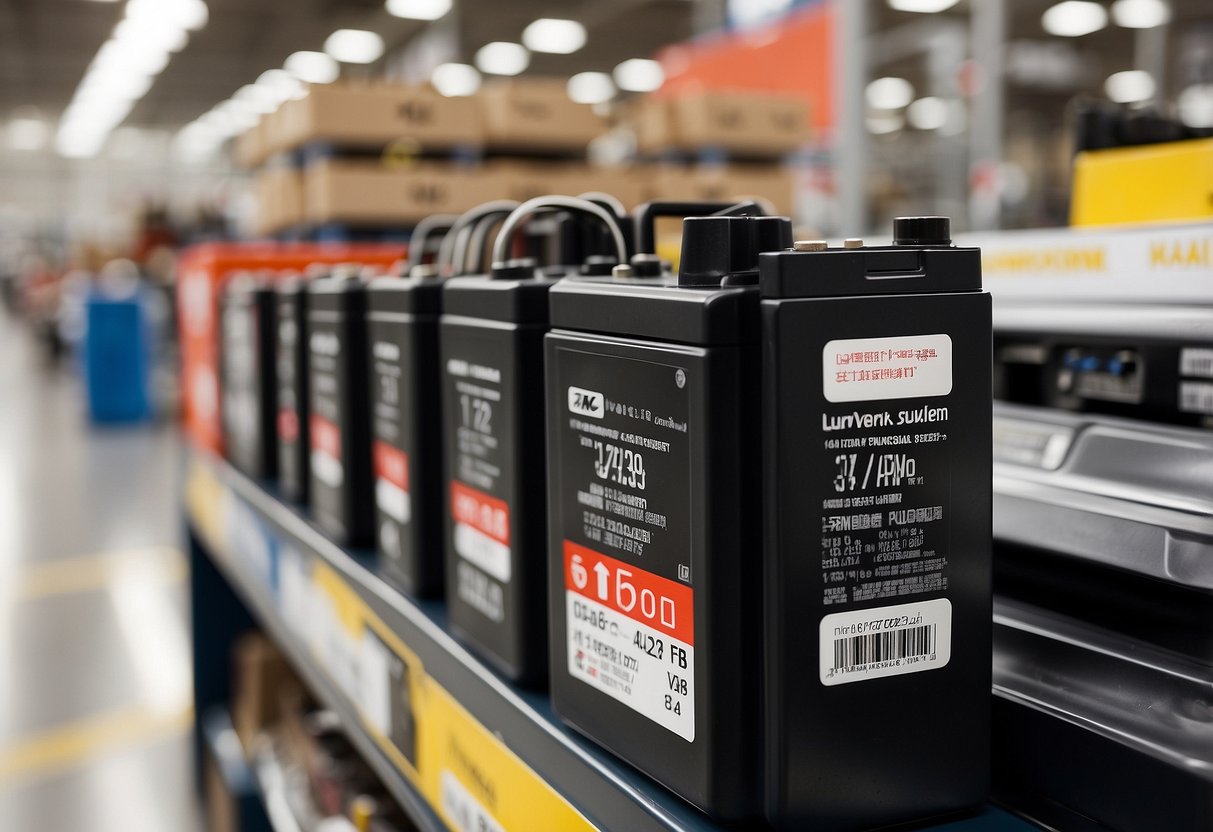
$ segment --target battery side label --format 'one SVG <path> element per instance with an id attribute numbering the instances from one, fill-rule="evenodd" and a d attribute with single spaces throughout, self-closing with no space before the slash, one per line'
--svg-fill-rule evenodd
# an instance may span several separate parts
<path id="1" fill-rule="evenodd" d="M 828 342 L 822 351 L 823 393 L 829 402 L 853 402 L 948 395 L 952 388 L 952 340 L 946 333 L 914 336 L 833 340 Z"/>
<path id="2" fill-rule="evenodd" d="M 572 676 L 613 697 L 689 741 L 695 740 L 694 700 L 693 589 L 566 541 L 564 546 L 568 672 Z"/>
<path id="3" fill-rule="evenodd" d="M 505 393 L 511 382 L 505 375 L 502 349 L 490 339 L 467 339 L 461 345 L 460 353 L 445 362 L 447 418 L 452 421 L 450 435 L 453 442 L 448 449 L 452 477 L 449 486 L 449 544 L 458 559 L 454 573 L 457 599 L 485 617 L 492 627 L 514 617 L 516 600 L 510 586 L 515 569 L 511 544 L 513 453 L 513 432 Z M 482 634 L 484 641 L 493 636 Z"/>
<path id="4" fill-rule="evenodd" d="M 310 418 L 311 467 L 314 475 L 323 483 L 333 488 L 339 487 L 344 482 L 344 467 L 342 463 L 342 446 L 340 430 L 333 422 L 314 412 Z"/>
<path id="5" fill-rule="evenodd" d="M 819 629 L 820 679 L 823 685 L 832 686 L 870 679 L 937 669 L 947 665 L 950 658 L 952 607 L 947 598 L 831 614 L 822 618 Z"/>
<path id="6" fill-rule="evenodd" d="M 240 466 L 250 471 L 256 465 L 259 447 L 258 429 L 258 352 L 257 322 L 254 306 L 232 301 L 224 310 L 221 319 L 223 342 L 222 358 L 223 380 L 223 404 L 221 412 L 229 443 L 229 456 Z"/>
<path id="7" fill-rule="evenodd" d="M 1205 378 L 1213 378 L 1213 348 L 1182 348 L 1180 355 L 1180 374 L 1183 376 Z"/>
<path id="8" fill-rule="evenodd" d="M 376 485 L 375 489 L 376 503 L 379 509 L 399 523 L 407 525 L 411 516 L 411 504 L 408 473 L 408 457 L 404 452 L 381 440 L 375 440 L 373 447 L 373 466 Z"/>
<path id="9" fill-rule="evenodd" d="M 684 366 L 560 348 L 556 354 L 555 374 L 560 384 L 559 456 L 560 490 L 557 499 L 563 542 L 567 669 L 572 676 L 689 741 L 695 739 L 694 596 L 691 562 L 691 485 L 689 389 L 697 380 Z"/>
<path id="10" fill-rule="evenodd" d="M 304 403 L 300 397 L 301 381 L 297 373 L 299 328 L 294 318 L 297 311 L 293 302 L 283 301 L 278 304 L 277 315 L 276 378 L 277 376 L 279 409 L 276 425 L 280 450 L 278 459 L 280 479 L 289 493 L 298 494 L 305 473 L 300 467 L 302 449 L 296 448 L 301 439 L 300 408 Z"/>
<path id="11" fill-rule="evenodd" d="M 1189 382 L 1185 381 L 1180 383 L 1179 407 L 1182 412 L 1213 415 L 1213 383 L 1197 382 Z"/>

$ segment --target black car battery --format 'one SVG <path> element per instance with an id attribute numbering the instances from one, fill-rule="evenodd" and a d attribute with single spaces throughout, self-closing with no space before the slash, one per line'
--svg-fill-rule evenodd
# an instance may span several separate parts
<path id="1" fill-rule="evenodd" d="M 777 829 L 860 830 L 911 821 L 975 806 L 987 797 L 990 777 L 991 587 L 991 310 L 989 294 L 981 290 L 980 250 L 952 246 L 946 217 L 896 219 L 894 245 L 869 247 L 854 239 L 840 249 L 813 242 L 761 256 L 763 361 L 767 771 L 768 817 Z"/>
<path id="2" fill-rule="evenodd" d="M 227 284 L 223 293 L 220 323 L 221 327 L 222 426 L 227 457 L 239 470 L 256 479 L 269 479 L 277 475 L 278 448 L 275 436 L 277 389 L 275 381 L 274 316 L 274 290 L 268 279 L 250 274 L 233 277 Z"/>
<path id="3" fill-rule="evenodd" d="M 371 455 L 367 357 L 366 282 L 358 276 L 358 267 L 340 267 L 329 277 L 311 280 L 307 288 L 310 508 L 315 522 L 338 542 L 350 546 L 364 546 L 374 538 L 374 502 L 372 496 Z"/>
<path id="4" fill-rule="evenodd" d="M 275 285 L 276 303 L 275 321 L 277 402 L 276 437 L 278 448 L 278 480 L 280 493 L 287 499 L 303 505 L 307 505 L 310 481 L 308 415 L 309 409 L 307 358 L 308 353 L 306 291 L 306 282 L 302 277 L 292 275 L 279 280 Z"/>
<path id="5" fill-rule="evenodd" d="M 573 211 L 595 216 L 612 232 L 617 255 L 606 267 L 627 257 L 626 246 L 611 214 L 597 205 L 570 197 L 547 197 L 524 202 L 504 223 L 494 244 L 494 267 L 490 275 L 449 278 L 444 285 L 442 315 L 439 323 L 448 511 L 445 542 L 446 592 L 450 622 L 459 635 L 506 676 L 525 682 L 538 682 L 546 675 L 547 643 L 545 532 L 546 526 L 543 406 L 543 337 L 548 328 L 548 293 L 560 274 L 575 272 L 577 267 L 537 268 L 534 260 L 506 260 L 521 223 L 540 211 Z"/>
<path id="6" fill-rule="evenodd" d="M 651 254 L 639 254 L 612 278 L 569 278 L 551 289 L 551 331 L 546 340 L 549 505 L 550 669 L 553 706 L 562 719 L 712 815 L 725 820 L 754 816 L 761 811 L 760 750 L 761 612 L 759 421 L 760 366 L 758 252 L 791 246 L 791 223 L 782 217 L 710 216 L 684 219 L 682 271 L 671 276 Z M 679 203 L 680 215 L 711 212 L 720 206 Z M 659 212 L 641 209 L 642 225 L 650 225 Z M 639 230 L 637 240 L 652 238 L 651 230 Z"/>
<path id="7" fill-rule="evenodd" d="M 403 591 L 419 596 L 441 595 L 444 572 L 442 541 L 444 493 L 441 444 L 433 439 L 441 434 L 441 393 L 438 352 L 438 317 L 441 310 L 442 287 L 438 262 L 426 263 L 421 253 L 435 248 L 433 236 L 444 236 L 508 214 L 518 203 L 504 202 L 457 217 L 438 216 L 418 225 L 411 240 L 409 277 L 384 277 L 369 284 L 367 301 L 372 433 L 372 471 L 374 479 L 377 542 L 382 575 Z"/>

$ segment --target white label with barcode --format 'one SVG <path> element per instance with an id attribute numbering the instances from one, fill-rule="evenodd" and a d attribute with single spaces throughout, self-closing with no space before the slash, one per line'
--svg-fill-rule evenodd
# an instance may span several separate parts
<path id="1" fill-rule="evenodd" d="M 831 686 L 883 677 L 939 669 L 949 662 L 952 636 L 952 606 L 946 598 L 927 601 L 832 614 L 824 617 L 820 622 L 819 659 L 820 679 L 823 685 Z"/>

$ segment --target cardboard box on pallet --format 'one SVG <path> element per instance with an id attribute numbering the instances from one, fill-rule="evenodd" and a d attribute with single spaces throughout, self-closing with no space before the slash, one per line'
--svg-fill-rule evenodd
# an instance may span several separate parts
<path id="1" fill-rule="evenodd" d="M 532 150 L 583 152 L 590 141 L 602 134 L 607 128 L 606 120 L 589 105 L 574 103 L 568 96 L 565 81 L 561 79 L 529 78 L 494 81 L 481 89 L 478 99 L 483 111 L 486 142 L 490 147 Z"/>
<path id="2" fill-rule="evenodd" d="M 694 151 L 706 148 L 717 148 L 739 156 L 778 157 L 794 151 L 808 139 L 808 104 L 804 99 L 794 95 L 750 92 L 697 92 L 669 99 L 643 98 L 628 105 L 623 112 L 623 119 L 635 132 L 639 152 L 649 154 L 671 149 Z"/>
<path id="3" fill-rule="evenodd" d="M 429 86 L 380 83 L 313 85 L 304 98 L 288 102 L 280 107 L 269 129 L 269 146 L 276 152 L 315 142 L 352 147 L 380 147 L 399 141 L 416 144 L 418 148 L 445 148 L 482 143 L 484 137 L 480 109 L 475 99 L 466 97 L 444 97 Z"/>
<path id="4" fill-rule="evenodd" d="M 247 169 L 253 168 L 261 164 L 267 156 L 267 150 L 265 142 L 266 128 L 266 118 L 262 117 L 251 127 L 236 137 L 233 146 L 233 158 L 237 165 Z"/>
<path id="5" fill-rule="evenodd" d="M 695 165 L 659 164 L 641 168 L 635 176 L 640 178 L 643 201 L 658 199 L 707 201 L 756 199 L 767 200 L 777 215 L 791 215 L 793 208 L 793 169 L 775 164 L 743 164 Z"/>
<path id="6" fill-rule="evenodd" d="M 399 168 L 392 168 L 371 162 L 322 159 L 304 168 L 304 190 L 305 220 L 310 223 L 338 223 L 380 225 L 410 225 L 434 213 L 461 213 L 484 201 L 500 197 L 503 192 L 503 181 L 499 172 L 490 167 L 462 167 L 450 163 L 426 161 Z"/>
<path id="7" fill-rule="evenodd" d="M 257 172 L 254 184 L 254 191 L 257 204 L 257 217 L 253 232 L 259 236 L 268 236 L 301 223 L 303 219 L 303 186 L 301 173 L 294 168 L 287 166 L 265 168 Z"/>

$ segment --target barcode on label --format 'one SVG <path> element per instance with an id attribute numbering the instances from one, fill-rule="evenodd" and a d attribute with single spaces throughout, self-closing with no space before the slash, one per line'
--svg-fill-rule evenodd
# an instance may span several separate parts
<path id="1" fill-rule="evenodd" d="M 949 663 L 953 636 L 951 603 L 946 599 L 940 599 L 830 614 L 822 618 L 819 627 L 819 677 L 822 684 L 828 686 L 847 684 L 885 677 L 940 669 Z"/>
<path id="2" fill-rule="evenodd" d="M 921 626 L 866 635 L 838 639 L 834 641 L 834 651 L 833 670 L 848 670 L 867 665 L 913 657 L 928 656 L 935 652 L 937 624 Z"/>

